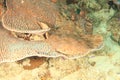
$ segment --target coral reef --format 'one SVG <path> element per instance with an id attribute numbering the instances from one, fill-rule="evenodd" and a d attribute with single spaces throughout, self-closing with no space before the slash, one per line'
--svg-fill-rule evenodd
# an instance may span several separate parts
<path id="1" fill-rule="evenodd" d="M 19 32 L 30 33 L 30 31 L 34 31 L 37 32 L 42 31 L 40 32 L 44 31 L 44 32 L 49 30 L 48 28 L 47 30 L 45 29 L 41 26 L 41 22 L 43 22 L 49 24 L 49 26 L 52 25 L 56 24 L 55 23 L 55 17 L 56 19 L 55 12 L 57 12 L 54 8 L 54 4 L 50 3 L 49 4 L 49 0 L 36 0 L 32 1 L 34 0 L 28 1 L 30 0 L 26 1 L 28 0 L 22 2 L 21 0 L 13 1 L 15 0 L 11 1 L 7 0 L 6 4 L 7 6 L 7 10 L 3 16 L 2 18 L 2 22 L 5 28 L 12 31 Z M 42 5 L 39 5 L 40 4 Z"/>
<path id="2" fill-rule="evenodd" d="M 49 25 L 45 24 L 46 22 L 44 21 L 48 21 L 49 24 L 54 24 L 52 23 L 55 19 L 53 17 L 53 21 L 51 22 L 49 22 L 49 20 L 53 14 L 51 13 L 54 9 L 54 8 L 50 10 L 50 15 L 47 15 L 47 13 L 46 8 L 47 10 L 49 5 L 53 8 L 52 3 L 49 4 L 49 1 L 47 3 L 47 0 L 45 1 L 41 0 L 40 2 L 38 0 L 30 1 L 24 1 L 26 2 L 19 0 L 16 1 L 9 2 L 9 1 L 6 2 L 7 10 L 3 16 L 2 19 L 3 27 L 1 24 L 0 31 L 0 35 L 4 35 L 5 36 L 1 38 L 0 42 L 1 42 L 0 46 L 1 52 L 0 56 L 1 56 L 0 60 L 1 64 L 3 62 L 11 62 L 23 59 L 24 58 L 32 56 L 36 56 L 43 57 L 41 56 L 48 57 L 57 57 L 61 56 L 65 58 L 78 58 L 82 56 L 84 56 L 91 52 L 101 49 L 103 40 L 102 36 L 98 35 L 87 34 L 87 35 L 83 33 L 80 34 L 80 31 L 77 31 L 76 32 L 77 29 L 73 27 L 76 24 L 71 24 L 67 26 L 61 25 L 65 23 L 64 22 L 60 23 L 59 21 L 62 21 L 63 17 L 60 15 L 57 16 L 56 19 L 57 17 L 58 22 L 56 21 L 56 22 L 58 26 L 59 24 L 58 29 L 54 28 L 50 28 L 52 29 L 48 32 L 50 34 L 49 38 L 47 38 L 44 40 L 34 41 L 35 39 L 32 41 L 28 38 L 32 36 L 27 35 L 32 33 L 36 34 L 40 34 L 44 33 L 40 31 L 42 31 L 39 27 L 43 26 L 43 31 L 45 31 L 45 29 L 49 29 Z M 35 25 L 33 20 L 34 20 L 34 16 L 36 16 L 35 18 L 39 17 L 41 18 L 45 18 L 41 21 L 41 25 L 36 26 L 33 25 Z M 15 35 L 17 34 L 12 35 L 13 31 L 16 33 L 17 31 L 18 36 Z M 17 37 L 19 36 L 20 38 L 20 34 L 24 39 L 22 40 Z M 38 9 L 37 7 L 38 3 L 42 3 L 41 4 L 41 7 L 40 5 Z M 31 10 L 33 15 L 34 12 L 34 15 L 33 17 L 31 14 L 27 13 L 30 11 L 31 13 Z M 89 28 L 85 30 L 88 31 L 90 31 L 92 34 L 92 30 L 89 30 Z M 72 31 L 76 31 L 75 35 L 70 31 Z M 38 13 L 39 9 L 41 13 L 38 16 Z M 33 11 L 35 7 L 38 10 Z M 29 22 L 30 24 L 30 26 L 26 24 Z M 42 8 L 45 12 L 45 15 L 43 11 L 42 10 L 41 12 Z M 65 27 L 69 28 L 70 29 L 64 29 Z M 16 14 L 13 15 L 14 11 Z M 78 36 L 78 37 L 75 38 L 75 36 Z M 21 35 L 23 34 L 25 34 L 26 35 Z M 17 15 L 20 14 L 22 15 Z M 28 14 L 30 15 L 26 15 L 27 14 Z M 43 17 L 48 17 L 46 18 Z M 42 6 L 43 4 L 43 8 Z M 18 10 L 19 8 L 19 12 Z M 22 20 L 22 24 L 21 22 Z"/>
<path id="3" fill-rule="evenodd" d="M 10 8 L 6 10 L 4 14 L 4 10 L 1 15 L 3 19 L 1 22 L 5 24 L 0 26 L 0 64 L 0 80 L 120 80 L 120 35 L 120 31 L 119 27 L 120 25 L 120 21 L 119 0 L 111 0 L 117 7 L 110 8 L 110 5 L 108 4 L 109 0 L 54 0 L 16 0 L 12 2 L 8 1 L 6 7 Z M 17 22 L 13 23 L 6 23 L 7 17 L 14 20 L 15 17 L 12 13 L 12 17 L 8 12 L 10 10 L 10 12 L 16 12 L 16 17 L 21 20 L 19 15 L 18 17 L 18 13 L 25 17 L 24 21 L 28 20 L 28 23 L 35 25 L 36 23 L 31 21 L 38 21 L 33 18 L 33 14 L 40 18 L 41 25 L 37 25 L 36 27 L 39 31 L 47 29 L 44 33 L 40 32 L 36 34 L 30 33 L 23 33 L 26 27 L 22 26 L 22 33 L 19 33 L 20 28 L 15 25 L 16 31 L 12 32 L 12 29 L 7 29 L 13 27 L 9 24 L 16 24 L 20 26 L 25 24 L 20 24 Z M 27 1 L 26 5 L 22 6 L 26 8 L 19 7 L 20 3 L 24 3 L 24 1 Z M 30 26 L 32 27 L 26 26 L 28 27 L 33 31 L 35 26 Z M 33 11 L 32 15 L 27 13 L 29 10 Z M 38 13 L 39 9 L 46 13 Z M 32 5 L 34 1 L 36 2 L 36 5 Z M 23 39 L 18 38 L 18 36 L 22 36 Z M 19 12 L 16 8 L 22 9 Z M 53 13 L 55 9 L 55 16 Z M 38 5 L 37 10 L 35 7 Z M 25 16 L 30 15 L 31 17 Z M 48 8 L 51 7 L 51 9 Z M 20 12 L 23 11 L 23 13 Z M 42 21 L 43 18 L 43 23 Z"/>

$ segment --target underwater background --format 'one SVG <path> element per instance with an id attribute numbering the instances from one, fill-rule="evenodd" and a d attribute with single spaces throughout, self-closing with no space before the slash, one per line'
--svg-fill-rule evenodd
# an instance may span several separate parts
<path id="1" fill-rule="evenodd" d="M 47 56 L 39 56 L 35 55 L 22 58 L 20 60 L 4 62 L 0 64 L 0 80 L 120 80 L 120 0 L 43 0 L 45 4 L 49 4 L 48 1 L 49 1 L 56 6 L 53 7 L 57 8 L 57 12 L 53 12 L 51 11 L 53 13 L 58 14 L 56 18 L 56 22 L 49 33 L 47 34 L 60 36 L 60 39 L 51 37 L 47 36 L 49 37 L 47 38 L 51 40 L 47 42 L 50 43 L 53 39 L 53 43 L 51 43 L 59 53 L 68 57 L 69 58 L 63 57 L 52 57 L 55 55 L 50 54 L 46 57 Z M 0 18 L 2 18 L 5 9 L 3 5 L 4 5 L 3 0 L 0 0 Z M 35 36 L 33 36 L 35 40 L 39 40 L 39 38 Z M 68 41 L 68 43 L 64 42 L 64 40 Z M 44 4 L 43 6 L 43 10 L 45 9 Z M 49 8 L 50 4 L 46 7 Z M 0 36 L 0 39 L 2 39 L 2 36 Z M 61 46 L 58 45 L 63 45 L 61 49 Z M 47 13 L 48 14 L 52 15 L 53 14 Z M 51 18 L 51 24 L 52 22 L 52 18 Z M 0 57 L 1 55 L 3 53 L 0 53 Z M 54 43 L 56 40 L 56 44 Z M 29 39 L 24 38 L 27 40 Z M 12 56 L 7 56 L 10 57 Z"/>

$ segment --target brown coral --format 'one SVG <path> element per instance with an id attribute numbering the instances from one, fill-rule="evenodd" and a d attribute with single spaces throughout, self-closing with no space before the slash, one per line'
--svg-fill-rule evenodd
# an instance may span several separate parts
<path id="1" fill-rule="evenodd" d="M 2 20 L 3 24 L 5 28 L 11 31 L 20 32 L 28 33 L 33 32 L 31 33 L 36 32 L 42 32 L 50 30 L 48 29 L 50 28 L 46 29 L 43 29 L 41 26 L 41 22 L 48 24 L 50 27 L 50 25 L 54 25 L 55 23 L 56 18 L 55 13 L 57 13 L 57 9 L 56 9 L 54 4 L 48 0 L 8 0 L 6 1 L 7 5 L 6 3 L 7 6 L 7 10 L 5 14 L 3 15 Z"/>
<path id="2" fill-rule="evenodd" d="M 91 51 L 99 49 L 100 44 L 102 44 L 102 38 L 99 36 L 92 37 L 91 35 L 91 39 L 90 42 L 87 42 L 83 40 L 79 41 L 74 40 L 76 39 L 68 38 L 63 38 L 56 35 L 51 35 L 50 38 L 44 41 L 27 41 L 18 39 L 12 36 L 9 31 L 5 30 L 1 25 L 0 29 L 0 33 L 1 37 L 0 42 L 0 63 L 3 62 L 11 62 L 23 59 L 24 58 L 32 56 L 36 56 L 43 57 L 41 56 L 48 57 L 57 57 L 61 56 L 69 58 L 80 57 L 87 54 Z M 87 46 L 89 45 L 86 45 L 90 43 L 92 43 L 91 47 Z"/>
<path id="3" fill-rule="evenodd" d="M 72 27 L 71 26 L 68 30 L 68 26 L 66 30 L 63 30 L 61 28 L 59 32 L 58 29 L 50 32 L 50 37 L 44 40 L 40 41 L 30 41 L 18 39 L 18 38 L 13 36 L 11 33 L 11 31 L 19 32 L 24 33 L 41 33 L 45 31 L 46 30 L 47 32 L 49 28 L 48 27 L 44 27 L 44 29 L 42 29 L 42 26 L 46 26 L 45 25 L 45 23 L 49 25 L 54 25 L 55 20 L 55 16 L 52 11 L 54 11 L 55 10 L 51 4 L 50 6 L 49 0 L 7 0 L 7 10 L 2 19 L 3 27 L 1 24 L 0 29 L 0 37 L 1 35 L 0 44 L 0 63 L 5 62 L 11 62 L 20 60 L 24 58 L 32 56 L 47 57 L 57 57 L 61 56 L 67 58 L 77 58 L 83 56 L 87 54 L 91 51 L 97 50 L 101 48 L 102 43 L 103 39 L 101 36 L 95 35 L 85 35 L 85 34 L 82 36 L 77 35 L 81 39 L 74 38 L 77 36 L 72 33 L 75 29 Z M 49 9 L 49 7 L 52 8 L 54 9 Z M 59 34 L 57 33 L 60 32 Z"/>
<path id="4" fill-rule="evenodd" d="M 11 62 L 19 60 L 27 57 L 34 56 L 41 56 L 39 57 L 43 56 L 48 57 L 53 57 L 62 56 L 62 55 L 58 53 L 53 50 L 52 50 L 51 46 L 46 43 L 42 41 L 35 41 L 37 42 L 31 41 L 33 42 L 21 40 L 16 38 L 11 35 L 9 31 L 6 30 L 0 26 L 0 37 L 1 35 L 0 44 L 0 63 L 3 62 Z"/>
<path id="5" fill-rule="evenodd" d="M 46 40 L 48 44 L 50 44 L 51 45 L 53 49 L 56 49 L 54 50 L 65 55 L 70 58 L 79 57 L 83 56 L 87 54 L 91 51 L 93 51 L 101 48 L 99 47 L 102 46 L 102 42 L 103 40 L 102 36 L 98 35 L 92 35 L 94 36 L 90 35 L 88 35 L 84 38 L 86 39 L 77 40 L 73 38 L 67 37 L 62 37 L 54 35 L 50 36 L 48 40 Z"/>

